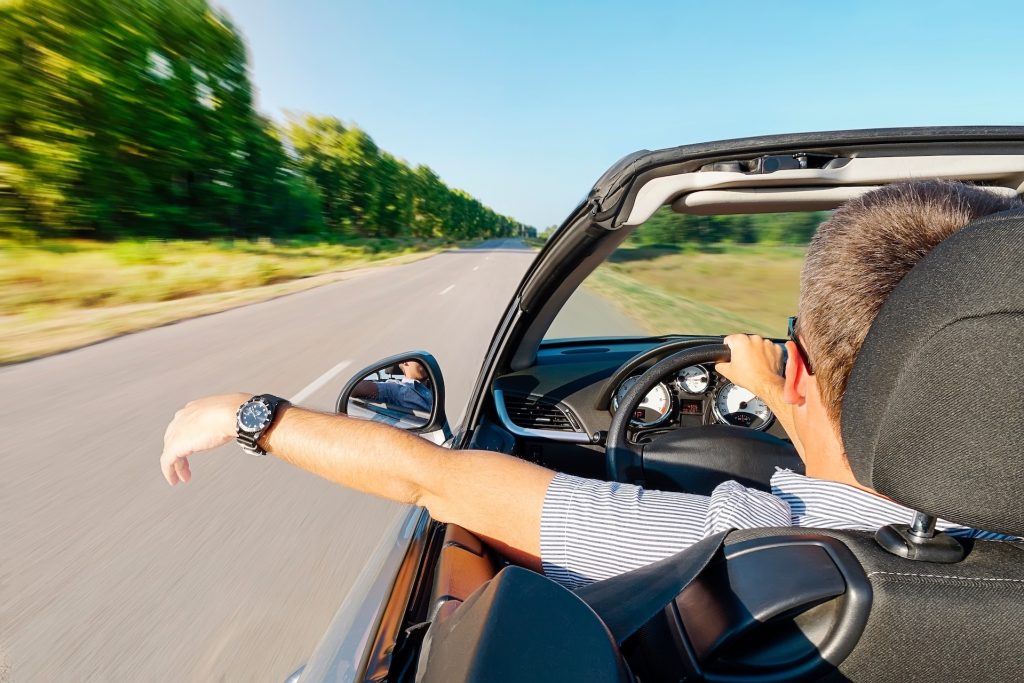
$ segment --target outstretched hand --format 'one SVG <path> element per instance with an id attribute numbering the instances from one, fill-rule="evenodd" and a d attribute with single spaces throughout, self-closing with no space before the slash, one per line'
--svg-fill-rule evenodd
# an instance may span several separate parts
<path id="1" fill-rule="evenodd" d="M 250 394 L 225 394 L 192 401 L 177 412 L 165 431 L 163 451 L 160 458 L 161 471 L 168 482 L 172 486 L 180 481 L 188 482 L 191 477 L 188 456 L 224 445 L 235 437 L 236 413 L 240 405 L 249 398 Z"/>
<path id="2" fill-rule="evenodd" d="M 726 337 L 723 342 L 731 348 L 731 362 L 716 364 L 715 370 L 737 385 L 747 389 L 765 401 L 774 410 L 778 407 L 777 403 L 781 400 L 784 378 L 781 373 L 783 362 L 782 347 L 772 341 L 756 335 L 733 334 Z"/>

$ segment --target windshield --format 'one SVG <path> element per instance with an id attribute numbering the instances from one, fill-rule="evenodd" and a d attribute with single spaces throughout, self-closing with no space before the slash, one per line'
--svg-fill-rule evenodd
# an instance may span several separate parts
<path id="1" fill-rule="evenodd" d="M 788 317 L 796 314 L 799 290 L 799 278 L 807 244 L 829 212 L 817 212 L 708 216 L 677 214 L 665 206 L 640 227 L 577 290 L 557 317 L 544 338 L 601 337 L 648 335 L 754 333 L 771 337 L 785 337 Z"/>

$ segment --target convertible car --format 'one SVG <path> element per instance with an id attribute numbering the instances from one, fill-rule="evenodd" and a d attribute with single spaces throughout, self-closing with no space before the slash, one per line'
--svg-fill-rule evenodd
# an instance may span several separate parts
<path id="1" fill-rule="evenodd" d="M 573 591 L 512 563 L 463 528 L 437 522 L 419 507 L 390 529 L 306 665 L 292 676 L 303 683 L 327 681 L 863 681 L 1013 681 L 1024 674 L 1024 543 L 956 540 L 934 530 L 935 517 L 1014 536 L 1024 535 L 1024 218 L 1010 216 L 1001 230 L 978 230 L 914 268 L 880 314 L 862 348 L 844 401 L 843 436 L 857 479 L 918 512 L 905 523 L 870 532 L 771 528 L 721 533 L 659 563 Z M 564 472 L 667 490 L 705 493 L 729 478 L 764 489 L 777 466 L 802 471 L 786 432 L 759 398 L 715 373 L 714 362 L 729 359 L 721 335 L 752 330 L 782 341 L 788 313 L 763 310 L 771 280 L 748 282 L 743 311 L 731 317 L 693 299 L 677 330 L 629 329 L 626 315 L 612 306 L 587 337 L 565 338 L 564 316 L 599 296 L 601 264 L 623 263 L 629 236 L 656 216 L 822 215 L 845 201 L 885 184 L 919 178 L 957 179 L 1012 197 L 1024 191 L 1024 126 L 866 130 L 771 136 L 636 152 L 613 165 L 548 240 L 517 289 L 492 338 L 461 425 L 446 424 L 442 370 L 425 350 L 385 359 L 354 376 L 339 396 L 338 411 L 347 412 L 358 382 L 401 361 L 418 360 L 428 373 L 434 407 L 403 426 L 454 449 L 484 449 L 512 454 Z M 648 306 L 653 320 L 660 299 L 652 295 L 619 303 Z"/>

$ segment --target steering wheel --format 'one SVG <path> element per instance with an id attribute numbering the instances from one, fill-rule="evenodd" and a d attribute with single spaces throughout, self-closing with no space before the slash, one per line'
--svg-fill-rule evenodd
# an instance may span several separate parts
<path id="1" fill-rule="evenodd" d="M 629 441 L 627 434 L 630 418 L 649 391 L 667 375 L 696 364 L 729 361 L 732 353 L 726 344 L 705 344 L 669 355 L 644 372 L 620 401 L 610 426 L 606 443 L 606 470 L 608 480 L 628 483 L 640 482 L 651 488 L 682 491 L 707 495 L 719 484 L 728 479 L 733 479 L 747 486 L 770 490 L 770 479 L 776 468 L 781 467 L 803 473 L 803 463 L 790 443 L 765 432 L 727 425 L 712 425 L 679 429 L 658 435 L 647 444 L 635 444 Z"/>

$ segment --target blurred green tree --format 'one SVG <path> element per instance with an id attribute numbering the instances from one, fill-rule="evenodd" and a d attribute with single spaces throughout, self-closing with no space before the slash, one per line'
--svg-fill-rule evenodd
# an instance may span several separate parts
<path id="1" fill-rule="evenodd" d="M 201 0 L 21 0 L 0 2 L 0 232 L 28 229 L 45 236 L 67 235 L 107 239 L 138 236 L 199 238 L 307 234 L 330 237 L 484 237 L 507 233 L 512 220 L 494 213 L 463 193 L 450 191 L 426 166 L 412 170 L 402 161 L 379 149 L 367 133 L 330 117 L 306 116 L 288 123 L 283 133 L 254 109 L 244 41 L 225 14 Z M 451 231 L 454 205 L 462 207 L 461 224 Z"/>
<path id="2" fill-rule="evenodd" d="M 821 222 L 829 216 L 828 212 L 792 213 L 704 216 L 675 213 L 668 207 L 663 207 L 657 211 L 631 235 L 630 240 L 634 243 L 646 245 L 661 244 L 667 245 L 733 243 L 745 244 L 760 243 L 785 244 L 805 244 L 810 241 Z"/>
<path id="3" fill-rule="evenodd" d="M 412 169 L 402 160 L 379 148 L 366 132 L 355 126 L 347 126 L 335 118 L 305 115 L 291 117 L 286 127 L 286 136 L 295 156 L 294 165 L 315 184 L 320 195 L 325 225 L 339 237 L 401 237 L 471 239 L 525 234 L 527 227 L 510 218 L 497 214 L 463 191 L 449 189 L 432 169 L 422 165 Z"/>

